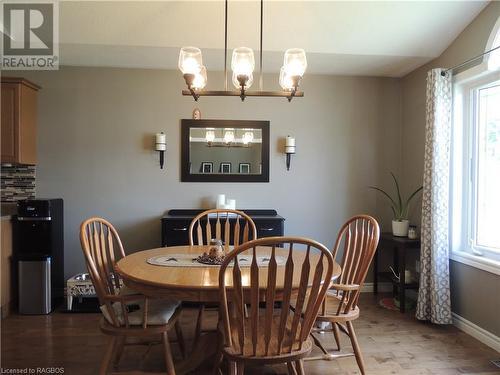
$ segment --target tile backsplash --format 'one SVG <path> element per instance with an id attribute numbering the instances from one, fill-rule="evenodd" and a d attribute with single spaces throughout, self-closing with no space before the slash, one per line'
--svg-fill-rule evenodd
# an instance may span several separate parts
<path id="1" fill-rule="evenodd" d="M 1 165 L 1 202 L 14 202 L 20 200 L 31 198 L 35 198 L 36 182 L 35 184 L 36 166 L 7 166 Z"/>

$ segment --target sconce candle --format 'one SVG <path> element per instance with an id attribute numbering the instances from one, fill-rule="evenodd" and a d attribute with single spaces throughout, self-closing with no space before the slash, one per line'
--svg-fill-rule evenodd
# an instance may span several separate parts
<path id="1" fill-rule="evenodd" d="M 291 155 L 296 153 L 296 147 L 295 138 L 288 135 L 286 138 L 285 146 L 286 160 L 286 165 L 288 171 L 290 169 Z"/>
<path id="2" fill-rule="evenodd" d="M 166 150 L 166 135 L 162 132 L 156 134 L 156 139 L 155 148 L 157 152 L 158 150 L 160 157 L 160 168 L 163 169 L 164 161 L 164 153 Z"/>

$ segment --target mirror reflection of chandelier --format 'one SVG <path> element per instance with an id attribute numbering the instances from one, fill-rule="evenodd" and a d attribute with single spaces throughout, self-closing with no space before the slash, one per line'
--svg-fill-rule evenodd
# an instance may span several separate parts
<path id="1" fill-rule="evenodd" d="M 303 97 L 304 93 L 297 90 L 307 67 L 306 53 L 303 49 L 293 48 L 285 51 L 283 63 L 279 76 L 279 84 L 283 91 L 263 91 L 262 55 L 263 33 L 263 0 L 260 3 L 260 41 L 259 62 L 260 66 L 259 73 L 259 91 L 247 91 L 252 85 L 254 80 L 255 59 L 253 49 L 246 47 L 238 47 L 233 50 L 231 64 L 232 75 L 231 80 L 237 91 L 228 90 L 227 75 L 227 18 L 228 0 L 225 0 L 225 24 L 224 28 L 225 34 L 224 61 L 224 91 L 210 91 L 204 90 L 207 83 L 207 71 L 203 63 L 201 50 L 196 47 L 182 47 L 179 56 L 178 66 L 182 73 L 189 90 L 182 90 L 182 95 L 190 95 L 197 101 L 200 96 L 239 96 L 243 102 L 246 96 L 277 97 L 286 97 L 289 102 L 295 97 Z"/>
<path id="2" fill-rule="evenodd" d="M 221 129 L 220 137 L 216 137 L 216 130 L 207 128 L 205 132 L 205 139 L 209 147 L 215 146 L 234 147 L 243 147 L 241 146 L 249 147 L 254 139 L 254 134 L 252 130 L 246 129 L 240 129 L 239 133 L 238 130 L 230 128 Z"/>

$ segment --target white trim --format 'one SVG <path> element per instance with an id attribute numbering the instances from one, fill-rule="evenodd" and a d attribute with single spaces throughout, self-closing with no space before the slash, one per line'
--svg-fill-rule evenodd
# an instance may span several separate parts
<path id="1" fill-rule="evenodd" d="M 392 284 L 389 282 L 379 282 L 378 285 L 378 291 L 379 293 L 392 292 L 393 288 L 392 289 Z M 373 292 L 373 282 L 367 282 L 369 283 L 364 283 L 361 289 L 361 292 Z"/>
<path id="2" fill-rule="evenodd" d="M 500 275 L 500 262 L 494 261 L 490 259 L 486 258 L 482 256 L 474 255 L 464 251 L 451 251 L 450 254 L 450 259 L 491 273 L 498 275 Z"/>
<path id="3" fill-rule="evenodd" d="M 462 331 L 473 337 L 488 346 L 500 353 L 500 338 L 492 333 L 482 328 L 466 319 L 455 313 L 452 313 L 453 325 Z"/>
<path id="4" fill-rule="evenodd" d="M 494 48 L 494 44 L 497 37 L 500 33 L 500 18 L 499 16 L 491 32 L 489 37 L 485 48 L 485 52 L 490 50 Z M 491 54 L 486 54 L 483 58 L 483 62 L 487 63 Z"/>

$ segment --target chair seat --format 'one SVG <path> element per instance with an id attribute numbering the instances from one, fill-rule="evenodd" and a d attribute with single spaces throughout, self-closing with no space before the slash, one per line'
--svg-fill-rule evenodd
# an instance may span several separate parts
<path id="1" fill-rule="evenodd" d="M 252 337 L 249 327 L 251 327 L 251 323 L 249 318 L 245 318 L 245 325 L 247 328 L 245 331 L 245 339 L 242 353 L 238 337 L 238 331 L 239 323 L 233 320 L 231 323 L 231 330 L 233 346 L 224 348 L 225 355 L 235 359 L 242 358 L 246 361 L 254 359 L 262 361 L 268 358 L 270 363 L 275 359 L 284 357 L 301 358 L 307 355 L 312 349 L 312 342 L 308 339 L 303 343 L 302 348 L 298 348 L 298 343 L 295 343 L 290 351 L 290 341 L 289 337 L 291 325 L 291 315 L 289 317 L 283 341 L 281 354 L 278 345 L 278 335 L 280 316 L 278 315 L 273 316 L 271 331 L 271 338 L 267 354 L 266 355 L 265 336 L 266 329 L 265 326 L 265 317 L 260 314 L 259 319 L 257 340 L 256 355 L 254 355 Z M 301 327 L 300 322 L 297 331 L 297 336 L 299 335 Z"/>
<path id="2" fill-rule="evenodd" d="M 147 325 L 163 325 L 168 324 L 178 307 L 181 305 L 181 301 L 160 300 L 154 299 L 152 300 L 148 300 L 148 304 Z M 128 314 L 127 313 L 129 325 L 143 325 L 144 300 L 141 300 L 134 304 L 134 302 L 127 304 Z M 121 326 L 125 325 L 121 303 L 115 301 L 112 306 L 115 313 Z M 107 322 L 113 325 L 113 321 L 107 310 L 106 306 L 102 305 L 100 308 Z"/>
<path id="3" fill-rule="evenodd" d="M 342 306 L 341 311 L 337 316 L 338 309 L 341 302 L 341 297 L 339 297 L 332 292 L 328 292 L 326 298 L 326 314 L 322 314 L 322 309 L 320 308 L 319 314 L 316 320 L 318 321 L 333 322 L 341 322 L 354 320 L 359 317 L 360 311 L 357 306 L 344 314 L 345 306 Z"/>

